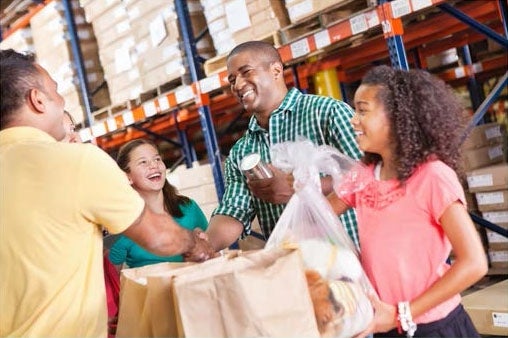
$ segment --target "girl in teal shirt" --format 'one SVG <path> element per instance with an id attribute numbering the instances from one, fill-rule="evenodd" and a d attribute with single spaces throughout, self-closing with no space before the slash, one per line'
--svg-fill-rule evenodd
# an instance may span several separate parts
<path id="1" fill-rule="evenodd" d="M 199 228 L 206 231 L 208 222 L 203 212 L 194 200 L 178 194 L 176 188 L 169 183 L 166 178 L 166 167 L 156 147 L 152 142 L 142 139 L 138 139 L 129 142 L 120 148 L 117 158 L 118 165 L 126 173 L 130 183 L 133 187 L 145 200 L 147 207 L 158 213 L 169 213 L 179 225 L 189 230 Z M 149 252 L 124 235 L 120 235 L 118 240 L 112 246 L 109 253 L 109 257 L 112 263 L 117 265 L 125 263 L 131 268 L 163 262 L 182 262 L 184 258 L 180 255 L 172 256 L 158 256 Z"/>

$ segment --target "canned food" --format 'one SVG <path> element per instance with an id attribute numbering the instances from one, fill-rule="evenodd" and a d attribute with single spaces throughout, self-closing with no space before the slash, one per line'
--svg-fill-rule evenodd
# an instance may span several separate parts
<path id="1" fill-rule="evenodd" d="M 261 156 L 257 153 L 252 153 L 245 156 L 242 160 L 240 164 L 240 168 L 247 178 L 252 179 L 262 179 L 269 178 L 273 177 L 273 173 L 265 163 L 261 160 Z"/>

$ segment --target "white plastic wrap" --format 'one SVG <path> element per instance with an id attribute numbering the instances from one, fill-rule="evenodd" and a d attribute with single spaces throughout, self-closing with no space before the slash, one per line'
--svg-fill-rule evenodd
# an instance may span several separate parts
<path id="1" fill-rule="evenodd" d="M 293 174 L 295 193 L 291 198 L 267 242 L 266 248 L 289 245 L 298 247 L 302 254 L 311 296 L 314 306 L 317 323 L 322 337 L 351 337 L 363 331 L 373 319 L 373 308 L 367 296 L 373 290 L 361 266 L 356 249 L 341 223 L 339 217 L 335 215 L 329 203 L 321 191 L 320 174 L 332 176 L 335 190 L 338 186 L 342 193 L 351 193 L 363 188 L 367 181 L 365 168 L 354 160 L 344 155 L 334 148 L 327 146 L 317 146 L 306 140 L 301 139 L 296 141 L 277 144 L 271 148 L 273 164 L 278 168 Z"/>

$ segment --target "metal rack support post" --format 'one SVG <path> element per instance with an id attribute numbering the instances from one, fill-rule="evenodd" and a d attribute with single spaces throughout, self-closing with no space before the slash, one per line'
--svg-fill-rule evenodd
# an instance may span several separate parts
<path id="1" fill-rule="evenodd" d="M 467 85 L 471 100 L 472 104 L 473 110 L 477 110 L 483 100 L 482 95 L 482 89 L 479 85 L 477 81 L 474 73 L 470 73 L 468 80 Z M 469 45 L 464 45 L 462 48 L 462 53 L 464 60 L 464 64 L 468 66 L 472 66 L 473 62 L 472 61 Z"/>
<path id="2" fill-rule="evenodd" d="M 188 140 L 187 135 L 184 130 L 181 129 L 179 124 L 178 121 L 178 113 L 175 109 L 175 111 L 173 111 L 173 118 L 174 118 L 177 131 L 178 137 L 180 141 L 180 145 L 182 148 L 187 169 L 192 167 L 192 163 L 197 160 L 197 156 L 196 155 L 195 150 Z"/>
<path id="3" fill-rule="evenodd" d="M 508 72 L 506 72 L 501 78 L 493 89 L 482 103 L 475 112 L 469 124 L 465 134 L 463 138 L 465 139 L 473 127 L 477 125 L 482 119 L 487 110 L 495 101 L 499 96 L 504 88 L 508 85 Z"/>
<path id="4" fill-rule="evenodd" d="M 205 104 L 199 104 L 198 110 L 208 155 L 212 170 L 218 199 L 221 200 L 224 193 L 224 181 L 221 166 L 221 157 L 215 132 L 210 110 L 209 105 Z M 196 82 L 203 77 L 202 70 L 198 67 L 199 61 L 190 21 L 187 2 L 183 0 L 175 0 L 175 7 L 181 30 L 187 60 L 192 82 Z M 197 95 L 203 95 L 199 92 L 199 88 L 196 88 L 198 92 Z"/>
<path id="5" fill-rule="evenodd" d="M 69 30 L 72 52 L 74 59 L 74 63 L 76 68 L 82 96 L 85 107 L 85 127 L 90 127 L 93 120 L 92 111 L 91 97 L 88 84 L 86 70 L 84 66 L 83 58 L 77 33 L 71 1 L 69 0 L 62 0 L 65 16 Z"/>
<path id="6" fill-rule="evenodd" d="M 382 5 L 383 12 L 383 17 L 381 23 L 384 35 L 387 42 L 392 67 L 403 70 L 408 70 L 409 68 L 405 49 L 402 36 L 403 32 L 403 26 L 400 18 L 393 18 L 391 14 L 390 5 L 387 0 L 378 0 L 379 4 Z"/>
<path id="7" fill-rule="evenodd" d="M 506 36 L 508 39 L 508 2 L 507 4 L 506 0 L 498 0 L 498 5 L 500 13 L 500 14 L 503 24 L 505 38 Z"/>

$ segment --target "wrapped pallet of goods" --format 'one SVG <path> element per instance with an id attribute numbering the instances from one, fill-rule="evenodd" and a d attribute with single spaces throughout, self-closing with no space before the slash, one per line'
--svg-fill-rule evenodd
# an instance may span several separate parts
<path id="1" fill-rule="evenodd" d="M 279 45 L 278 36 L 278 30 L 289 23 L 286 10 L 282 1 L 256 0 L 257 1 L 243 0 L 201 0 L 207 24 L 217 55 L 217 59 L 213 59 L 209 62 L 205 63 L 205 73 L 208 75 L 224 69 L 224 55 L 240 43 L 251 40 L 268 40 L 275 45 Z"/>
<path id="2" fill-rule="evenodd" d="M 138 58 L 138 68 L 141 74 L 142 84 L 142 92 L 154 90 L 167 84 L 173 88 L 182 83 L 186 84 L 190 83 L 189 75 L 187 70 L 181 32 L 174 2 L 165 0 L 154 0 L 149 2 L 138 0 L 127 0 L 125 4 L 136 44 L 136 50 Z M 187 1 L 187 6 L 194 36 L 198 36 L 200 32 L 206 28 L 206 24 L 201 6 L 198 0 Z M 214 55 L 210 36 L 205 36 L 196 43 L 196 50 L 198 54 L 206 58 Z"/>
<path id="3" fill-rule="evenodd" d="M 58 84 L 59 91 L 66 101 L 66 110 L 72 114 L 78 124 L 84 120 L 83 102 L 76 67 L 76 60 L 72 52 L 71 39 L 67 22 L 65 18 L 64 8 L 62 2 L 52 1 L 30 19 L 30 23 L 35 53 L 38 61 L 52 76 Z M 106 88 L 96 91 L 100 87 L 104 80 L 103 70 L 99 61 L 97 44 L 91 27 L 85 20 L 84 12 L 77 1 L 71 1 L 76 28 L 76 33 L 78 37 L 88 84 L 90 91 L 95 93 L 92 97 L 92 106 L 101 107 L 109 104 L 109 99 Z"/>
<path id="4" fill-rule="evenodd" d="M 142 1 L 138 0 L 110 0 L 106 1 L 94 0 L 85 0 L 81 2 L 84 7 L 87 20 L 92 23 L 98 41 L 100 58 L 106 72 L 105 76 L 108 84 L 113 105 L 121 105 L 127 101 L 139 99 L 143 93 L 155 90 L 160 94 L 160 87 L 166 84 L 172 84 L 172 88 L 181 83 L 188 74 L 182 44 L 182 37 L 173 1 L 161 0 Z M 199 0 L 187 1 L 194 37 L 207 27 Z M 214 55 L 210 36 L 205 36 L 196 43 L 198 53 L 204 57 L 210 57 Z"/>
<path id="5" fill-rule="evenodd" d="M 107 82 L 112 105 L 124 104 L 128 100 L 136 99 L 142 91 L 142 85 L 140 73 L 137 64 L 138 57 L 136 51 L 136 47 L 132 29 L 124 2 L 120 0 L 110 0 L 106 1 L 98 0 L 90 0 L 80 2 L 84 8 L 87 21 L 91 23 L 98 43 L 100 60 L 105 72 L 104 76 Z"/>
<path id="6" fill-rule="evenodd" d="M 19 29 L 14 32 L 5 38 L 4 40 L 0 41 L 0 49 L 13 49 L 20 52 L 28 52 L 35 53 L 32 36 L 32 32 L 30 27 L 24 27 L 26 28 Z"/>
<path id="7" fill-rule="evenodd" d="M 331 15 L 326 19 L 324 24 L 344 18 L 350 15 L 355 11 L 357 11 L 372 5 L 371 1 L 357 0 L 352 1 L 350 0 L 285 0 L 285 4 L 289 17 L 291 23 L 293 24 L 301 22 L 319 13 L 323 13 L 329 11 Z"/>

